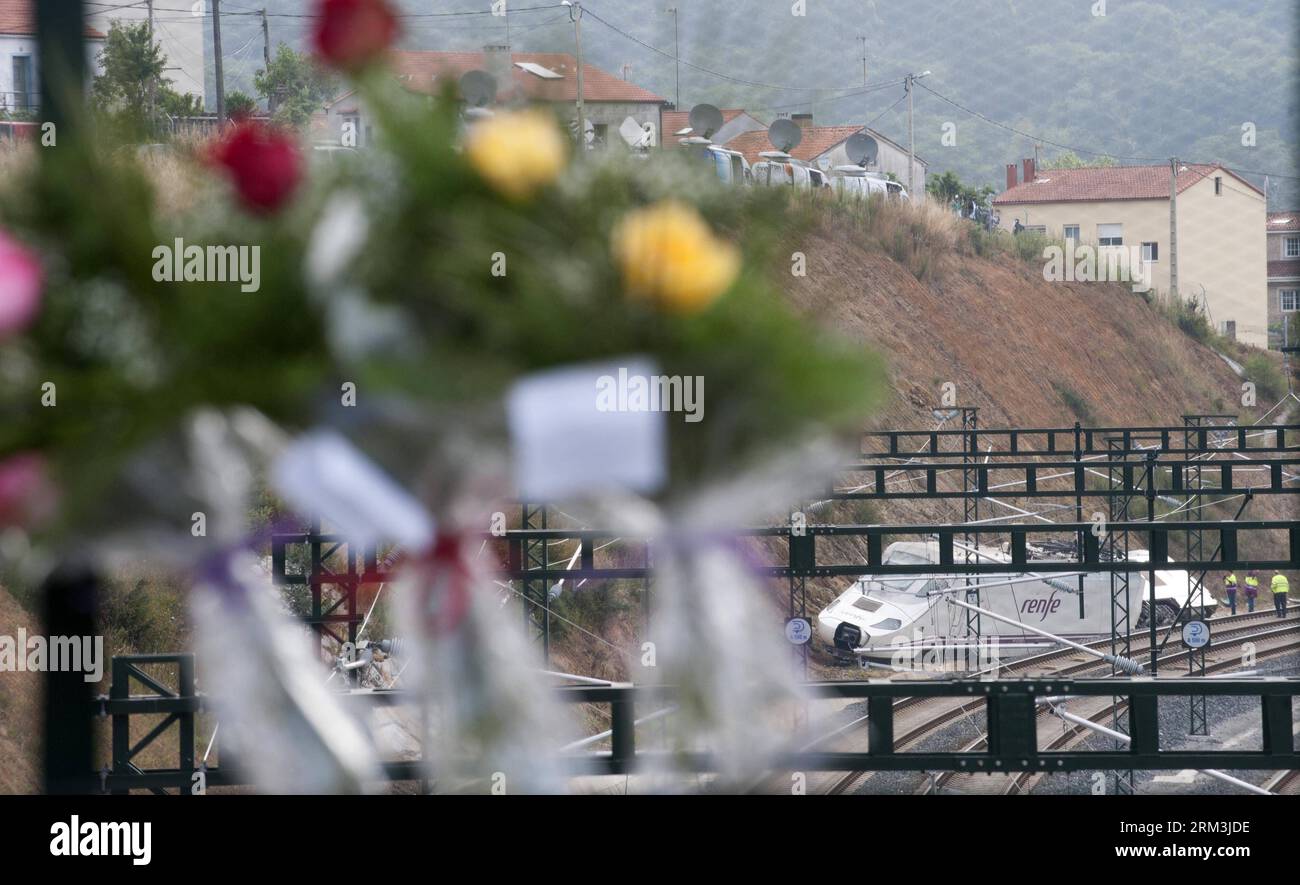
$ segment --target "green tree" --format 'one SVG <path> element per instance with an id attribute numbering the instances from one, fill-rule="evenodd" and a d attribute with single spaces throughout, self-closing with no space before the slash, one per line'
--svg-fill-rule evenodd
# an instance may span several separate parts
<path id="1" fill-rule="evenodd" d="M 158 95 L 167 84 L 162 75 L 168 61 L 160 45 L 152 40 L 147 24 L 130 25 L 115 20 L 111 25 L 103 49 L 98 57 L 104 73 L 96 77 L 93 86 L 93 100 L 100 109 L 120 114 L 137 115 L 143 122 L 152 115 Z"/>
<path id="2" fill-rule="evenodd" d="M 296 127 L 303 127 L 328 99 L 333 97 L 338 87 L 334 78 L 317 66 L 308 55 L 296 52 L 286 44 L 281 44 L 267 69 L 256 72 L 254 80 L 256 89 L 267 101 L 275 120 Z"/>
<path id="3" fill-rule="evenodd" d="M 108 115 L 125 131 L 140 136 L 155 136 L 164 130 L 166 117 L 193 116 L 203 113 L 202 100 L 194 96 L 176 92 L 163 74 L 169 62 L 159 43 L 153 41 L 147 23 L 127 24 L 115 21 L 111 25 L 99 60 L 104 72 L 96 77 L 93 85 L 92 100 L 98 110 Z"/>
<path id="4" fill-rule="evenodd" d="M 1108 156 L 1094 156 L 1087 159 L 1082 158 L 1072 151 L 1065 151 L 1054 158 L 1043 161 L 1041 168 L 1046 169 L 1073 169 L 1089 167 L 1112 167 L 1116 165 L 1116 161 Z"/>
<path id="5" fill-rule="evenodd" d="M 229 118 L 236 120 L 252 116 L 257 110 L 256 102 L 252 96 L 240 91 L 236 91 L 226 96 L 226 111 Z"/>
<path id="6" fill-rule="evenodd" d="M 940 175 L 929 176 L 926 185 L 926 193 L 946 205 L 958 199 L 962 206 L 968 206 L 972 201 L 982 205 L 994 192 L 993 188 L 986 186 L 977 187 L 964 184 L 954 171 L 950 170 Z"/>

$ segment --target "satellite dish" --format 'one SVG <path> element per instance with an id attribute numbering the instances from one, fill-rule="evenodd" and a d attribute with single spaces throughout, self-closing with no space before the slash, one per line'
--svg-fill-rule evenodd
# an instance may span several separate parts
<path id="1" fill-rule="evenodd" d="M 471 70 L 463 75 L 459 82 L 461 96 L 470 107 L 484 107 L 494 102 L 497 94 L 497 82 L 495 77 L 486 71 L 478 70 Z"/>
<path id="2" fill-rule="evenodd" d="M 699 104 L 692 109 L 689 116 L 690 127 L 696 134 L 710 139 L 724 124 L 722 113 L 718 108 L 710 104 Z"/>
<path id="3" fill-rule="evenodd" d="M 873 137 L 863 132 L 858 132 L 848 138 L 845 147 L 849 162 L 865 168 L 874 164 L 878 158 L 879 145 Z"/>
<path id="4" fill-rule="evenodd" d="M 802 141 L 803 134 L 801 128 L 791 120 L 782 118 L 775 121 L 768 130 L 769 139 L 773 146 L 782 152 L 788 153 Z"/>

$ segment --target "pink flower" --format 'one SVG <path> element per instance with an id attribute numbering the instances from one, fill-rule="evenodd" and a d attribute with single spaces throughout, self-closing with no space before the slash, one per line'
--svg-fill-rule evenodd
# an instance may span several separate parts
<path id="1" fill-rule="evenodd" d="M 36 316 L 40 305 L 43 282 L 43 274 L 36 256 L 27 248 L 0 231 L 0 339 L 24 330 Z"/>
<path id="2" fill-rule="evenodd" d="M 48 520 L 54 513 L 57 503 L 57 491 L 49 475 L 46 459 L 37 452 L 24 452 L 0 461 L 0 528 L 15 526 L 31 526 Z"/>

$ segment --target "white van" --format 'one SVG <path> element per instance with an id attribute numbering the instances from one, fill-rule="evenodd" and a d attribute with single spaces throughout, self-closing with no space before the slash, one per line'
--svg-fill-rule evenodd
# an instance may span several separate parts
<path id="1" fill-rule="evenodd" d="M 833 186 L 825 173 L 798 160 L 783 152 L 769 151 L 760 153 L 761 160 L 750 168 L 754 184 L 762 186 L 790 186 L 798 189 L 815 191 Z"/>

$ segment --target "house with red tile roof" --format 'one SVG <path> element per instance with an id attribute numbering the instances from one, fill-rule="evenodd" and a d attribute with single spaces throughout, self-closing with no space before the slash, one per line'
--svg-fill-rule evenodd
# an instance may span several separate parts
<path id="1" fill-rule="evenodd" d="M 1290 324 L 1285 339 L 1291 345 L 1300 344 L 1300 249 L 1300 210 L 1268 213 L 1266 230 L 1267 244 L 1267 260 L 1268 318 L 1271 347 L 1279 347 L 1283 342 L 1283 322 Z"/>
<path id="2" fill-rule="evenodd" d="M 391 67 L 407 90 L 432 96 L 447 88 L 454 88 L 464 74 L 478 69 L 492 74 L 497 84 L 497 104 L 504 105 L 538 103 L 550 106 L 566 121 L 576 121 L 577 60 L 568 53 L 513 52 L 508 46 L 487 46 L 480 52 L 392 51 Z M 596 146 L 624 145 L 618 130 L 629 118 L 639 127 L 653 126 L 655 145 L 659 142 L 662 125 L 661 114 L 668 100 L 590 64 L 583 64 L 584 115 L 591 126 Z M 358 131 L 365 132 L 365 114 L 355 93 L 348 92 L 332 101 L 326 108 L 327 123 L 322 127 L 332 141 L 346 122 L 352 122 Z"/>
<path id="3" fill-rule="evenodd" d="M 906 186 L 908 179 L 908 154 L 907 149 L 875 131 L 856 125 L 834 126 L 815 126 L 811 114 L 795 114 L 789 118 L 801 127 L 803 136 L 801 141 L 789 154 L 827 172 L 838 166 L 852 165 L 845 147 L 848 138 L 859 132 L 865 132 L 873 137 L 879 145 L 877 161 L 869 167 L 869 171 L 891 174 Z M 758 162 L 760 153 L 774 150 L 765 129 L 746 132 L 721 143 L 727 148 L 742 153 L 751 164 Z M 927 165 L 925 160 L 917 156 L 913 165 L 914 184 L 918 191 L 923 191 Z"/>
<path id="4" fill-rule="evenodd" d="M 0 0 L 0 113 L 36 113 L 39 108 L 40 94 L 38 50 L 36 36 L 35 0 Z M 105 34 L 87 25 L 84 32 L 87 43 L 87 57 L 91 70 L 96 70 L 96 57 L 102 48 Z"/>
<path id="5" fill-rule="evenodd" d="M 1171 194 L 1176 194 L 1178 293 L 1183 300 L 1196 299 L 1219 331 L 1253 346 L 1268 346 L 1266 227 L 1267 201 L 1263 190 L 1221 164 L 1180 163 L 1175 176 L 1169 165 L 1121 166 L 1038 170 L 1032 159 L 1023 161 L 1023 177 L 1015 163 L 1007 166 L 1007 188 L 992 201 L 1000 213 L 1002 227 L 1012 231 L 1017 224 L 1032 232 L 1098 249 L 1098 256 L 1121 250 L 1142 263 L 1142 281 L 1157 297 L 1169 296 L 1171 289 Z"/>

